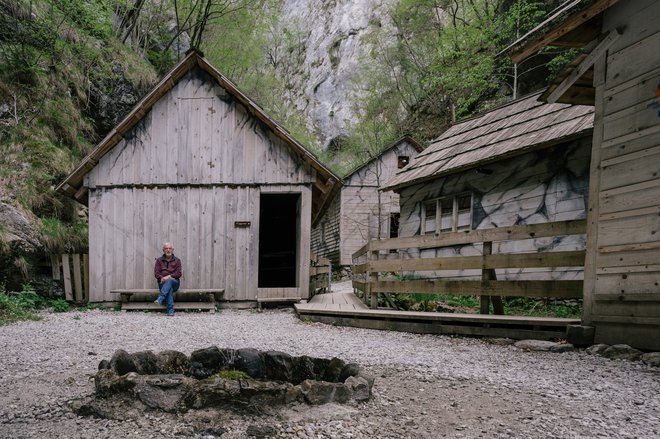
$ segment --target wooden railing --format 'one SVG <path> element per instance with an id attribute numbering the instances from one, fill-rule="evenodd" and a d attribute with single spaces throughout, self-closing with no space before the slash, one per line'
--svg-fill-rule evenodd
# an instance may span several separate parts
<path id="1" fill-rule="evenodd" d="M 89 260 L 87 254 L 63 254 L 61 255 L 51 255 L 52 276 L 54 280 L 58 280 L 63 279 L 66 301 L 84 302 L 89 301 Z"/>
<path id="2" fill-rule="evenodd" d="M 585 250 L 524 253 L 493 253 L 493 242 L 527 240 L 539 238 L 586 234 L 586 220 L 575 220 L 548 223 L 426 235 L 370 241 L 353 255 L 353 287 L 363 292 L 373 308 L 377 307 L 378 294 L 398 293 L 472 295 L 481 296 L 481 313 L 488 313 L 489 301 L 493 303 L 495 313 L 502 315 L 501 296 L 572 298 L 582 298 L 583 280 L 497 280 L 495 269 L 565 267 L 584 267 Z M 420 257 L 423 250 L 464 245 L 481 246 L 481 256 Z M 467 279 L 448 279 L 440 273 L 445 270 L 480 270 L 481 274 Z M 398 280 L 380 280 L 381 273 L 395 274 Z M 432 276 L 421 279 L 414 272 L 433 272 Z"/>
<path id="3" fill-rule="evenodd" d="M 326 292 L 330 289 L 331 267 L 331 263 L 329 259 L 322 257 L 317 257 L 316 255 L 312 255 L 310 259 L 310 297 L 320 292 Z"/>

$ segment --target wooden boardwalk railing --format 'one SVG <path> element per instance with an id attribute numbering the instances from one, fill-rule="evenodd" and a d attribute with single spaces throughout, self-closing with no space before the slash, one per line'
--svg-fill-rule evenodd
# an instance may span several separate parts
<path id="1" fill-rule="evenodd" d="M 326 292 L 330 289 L 331 267 L 331 263 L 329 259 L 312 255 L 310 259 L 310 286 L 309 284 L 310 297 L 320 292 Z"/>
<path id="2" fill-rule="evenodd" d="M 370 241 L 353 255 L 353 274 L 363 279 L 353 279 L 353 286 L 364 293 L 372 308 L 376 308 L 379 294 L 397 293 L 475 295 L 482 297 L 481 313 L 488 314 L 489 300 L 493 303 L 495 313 L 502 315 L 501 296 L 533 297 L 582 298 L 583 280 L 497 280 L 494 269 L 565 267 L 584 267 L 585 250 L 526 253 L 492 253 L 493 242 L 524 240 L 572 235 L 586 234 L 586 220 L 574 220 L 559 222 L 446 233 Z M 468 244 L 481 245 L 481 256 L 419 257 L 424 249 L 448 247 Z M 480 279 L 443 279 L 441 272 L 445 270 L 471 270 L 481 270 Z M 398 274 L 398 280 L 379 280 L 381 273 Z M 415 277 L 414 272 L 433 272 L 432 276 L 421 279 Z M 390 260 L 393 251 L 399 252 L 399 258 Z M 401 250 L 407 250 L 403 260 Z"/>

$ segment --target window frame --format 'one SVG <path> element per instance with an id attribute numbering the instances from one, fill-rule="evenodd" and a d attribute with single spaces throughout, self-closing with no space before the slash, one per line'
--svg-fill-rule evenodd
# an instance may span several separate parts
<path id="1" fill-rule="evenodd" d="M 473 208 L 473 201 L 474 197 L 472 192 L 463 192 L 453 195 L 440 197 L 423 200 L 420 204 L 421 216 L 420 214 L 421 221 L 420 230 L 422 235 L 427 234 L 436 234 L 454 232 L 465 230 L 472 230 Z M 467 228 L 463 226 L 459 229 L 458 221 L 459 219 L 459 199 L 463 197 L 469 197 L 469 216 Z M 442 202 L 451 199 L 452 208 L 451 219 L 451 230 L 443 230 L 442 225 Z M 427 231 L 426 220 L 427 222 L 427 206 L 432 203 L 435 205 L 435 214 L 434 218 L 435 226 L 435 230 Z"/>

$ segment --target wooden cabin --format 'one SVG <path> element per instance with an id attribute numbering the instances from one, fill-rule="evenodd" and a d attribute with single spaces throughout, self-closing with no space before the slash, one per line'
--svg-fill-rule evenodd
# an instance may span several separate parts
<path id="1" fill-rule="evenodd" d="M 384 147 L 381 153 L 349 172 L 342 180 L 342 188 L 330 202 L 328 208 L 312 230 L 312 252 L 330 259 L 334 265 L 349 266 L 352 262 L 352 254 L 364 245 L 369 239 L 397 237 L 398 231 L 399 203 L 398 194 L 380 192 L 379 187 L 394 176 L 395 172 L 407 165 L 413 156 L 422 151 L 421 145 L 407 135 Z"/>
<path id="2" fill-rule="evenodd" d="M 551 83 L 543 97 L 548 102 L 580 103 L 594 106 L 595 114 L 590 172 L 587 252 L 585 267 L 583 324 L 595 327 L 595 343 L 624 343 L 643 349 L 660 350 L 660 55 L 660 3 L 656 0 L 583 0 L 568 1 L 543 23 L 507 50 L 516 64 L 547 45 L 583 48 L 582 53 Z"/>
<path id="3" fill-rule="evenodd" d="M 340 184 L 338 178 L 199 53 L 192 50 L 94 149 L 57 189 L 89 206 L 89 264 L 90 302 L 117 301 L 110 291 L 157 288 L 153 273 L 154 259 L 160 255 L 163 241 L 172 241 L 175 255 L 183 260 L 184 274 L 181 289 L 224 289 L 224 299 L 229 301 L 292 300 L 308 297 L 311 228 Z"/>
<path id="4" fill-rule="evenodd" d="M 400 194 L 400 213 L 399 234 L 403 237 L 419 235 L 438 235 L 449 232 L 535 224 L 586 218 L 588 198 L 588 181 L 593 112 L 592 107 L 541 103 L 537 92 L 453 125 L 383 186 L 383 191 L 394 191 Z M 585 250 L 585 235 L 574 235 L 494 243 L 492 253 L 518 253 Z M 517 269 L 496 269 L 498 280 L 558 280 L 581 279 L 582 269 L 555 268 Z M 482 253 L 480 245 L 468 245 L 422 249 L 403 257 L 434 258 L 452 256 L 476 256 Z M 481 278 L 481 269 L 444 271 L 442 278 Z M 418 272 L 416 276 L 436 278 L 441 274 Z"/>

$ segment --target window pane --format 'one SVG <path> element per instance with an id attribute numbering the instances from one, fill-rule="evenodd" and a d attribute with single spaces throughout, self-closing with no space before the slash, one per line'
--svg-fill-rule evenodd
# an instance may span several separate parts
<path id="1" fill-rule="evenodd" d="M 471 195 L 464 195 L 457 198 L 458 211 L 458 215 L 457 230 L 466 230 L 471 228 Z"/>
<path id="2" fill-rule="evenodd" d="M 453 229 L 453 198 L 445 198 L 440 200 L 441 216 L 441 232 L 452 231 Z"/>
<path id="3" fill-rule="evenodd" d="M 426 234 L 435 233 L 436 227 L 436 200 L 424 202 L 424 215 L 425 221 L 423 233 L 428 233 Z"/>

